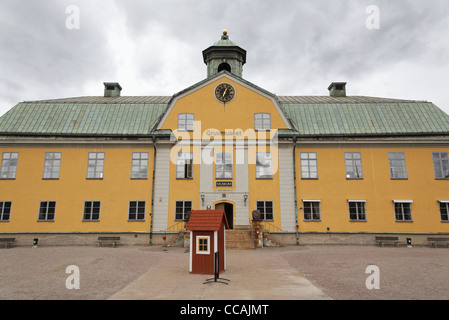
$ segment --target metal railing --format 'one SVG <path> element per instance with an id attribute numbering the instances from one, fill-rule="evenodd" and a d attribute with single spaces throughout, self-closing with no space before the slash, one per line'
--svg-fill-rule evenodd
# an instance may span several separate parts
<path id="1" fill-rule="evenodd" d="M 263 221 L 262 219 L 261 224 L 262 228 L 263 226 L 263 230 L 264 232 L 275 233 L 283 233 L 288 232 L 278 227 L 272 223 L 268 221 Z"/>
<path id="2" fill-rule="evenodd" d="M 154 231 L 154 233 L 178 233 L 182 230 L 185 229 L 186 223 L 186 221 L 180 221 L 176 222 L 164 230 Z"/>

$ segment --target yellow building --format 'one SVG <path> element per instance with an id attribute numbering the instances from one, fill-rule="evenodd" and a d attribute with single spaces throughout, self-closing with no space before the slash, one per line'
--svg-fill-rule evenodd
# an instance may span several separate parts
<path id="1" fill-rule="evenodd" d="M 247 52 L 233 43 L 225 31 L 221 39 L 202 52 L 208 77 L 172 96 L 122 96 L 119 83 L 105 83 L 103 96 L 67 98 L 19 103 L 0 118 L 0 144 L 2 157 L 0 171 L 0 237 L 15 237 L 17 245 L 27 245 L 37 238 L 41 244 L 93 244 L 100 235 L 120 235 L 122 244 L 161 244 L 165 235 L 175 236 L 183 227 L 189 212 L 195 209 L 224 208 L 231 229 L 250 230 L 254 210 L 260 211 L 266 237 L 287 244 L 328 243 L 354 243 L 373 244 L 375 235 L 397 235 L 401 240 L 412 239 L 414 244 L 425 244 L 428 235 L 449 234 L 449 116 L 429 102 L 346 95 L 346 83 L 334 82 L 328 88 L 328 96 L 278 96 L 243 79 L 242 72 Z"/>

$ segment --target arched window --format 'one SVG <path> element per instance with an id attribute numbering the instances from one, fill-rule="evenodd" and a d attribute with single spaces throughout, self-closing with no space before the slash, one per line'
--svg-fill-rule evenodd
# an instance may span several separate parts
<path id="1" fill-rule="evenodd" d="M 221 63 L 218 67 L 218 72 L 225 70 L 229 72 L 231 72 L 231 67 L 228 63 L 225 62 Z"/>

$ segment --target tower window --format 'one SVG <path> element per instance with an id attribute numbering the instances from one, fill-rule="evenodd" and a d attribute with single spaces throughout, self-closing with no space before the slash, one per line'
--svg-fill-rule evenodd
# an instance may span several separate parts
<path id="1" fill-rule="evenodd" d="M 231 67 L 228 63 L 225 62 L 221 63 L 218 67 L 218 72 L 225 70 L 229 72 L 231 72 Z"/>

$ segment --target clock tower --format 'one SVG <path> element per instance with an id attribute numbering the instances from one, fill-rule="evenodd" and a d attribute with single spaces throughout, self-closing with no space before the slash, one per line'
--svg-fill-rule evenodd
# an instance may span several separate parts
<path id="1" fill-rule="evenodd" d="M 204 61 L 207 66 L 207 77 L 210 77 L 224 70 L 225 70 L 239 77 L 242 77 L 242 68 L 246 61 L 246 51 L 238 46 L 232 41 L 230 40 L 226 30 L 224 30 L 220 40 L 216 42 L 211 46 L 203 51 L 203 57 Z"/>

